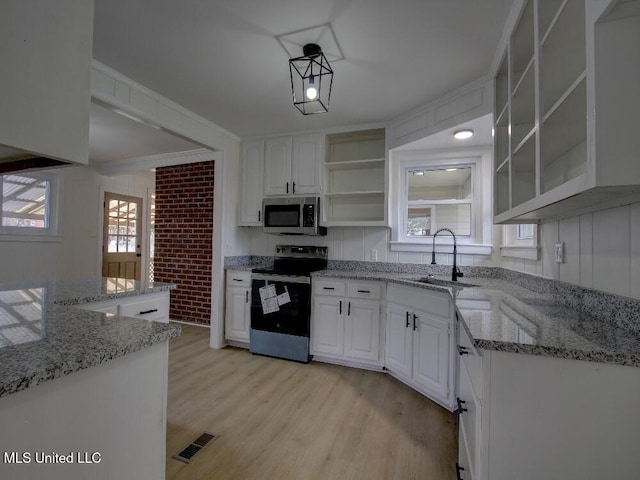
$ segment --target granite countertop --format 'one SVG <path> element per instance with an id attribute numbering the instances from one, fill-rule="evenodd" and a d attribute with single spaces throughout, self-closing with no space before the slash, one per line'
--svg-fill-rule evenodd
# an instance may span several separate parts
<path id="1" fill-rule="evenodd" d="M 536 284 L 529 288 L 522 286 L 528 282 L 539 282 L 534 277 L 526 275 L 519 277 L 512 271 L 506 278 L 465 276 L 458 281 L 478 286 L 466 288 L 451 288 L 421 283 L 415 281 L 427 274 L 397 273 L 385 273 L 366 271 L 325 270 L 311 275 L 336 278 L 383 281 L 445 292 L 451 295 L 468 331 L 479 349 L 491 350 L 566 358 L 640 367 L 640 315 L 639 302 L 622 297 L 581 290 L 579 297 L 580 305 L 569 303 L 566 292 L 573 286 L 561 285 L 557 290 L 548 284 L 561 283 L 539 278 L 540 283 L 546 283 L 545 289 Z M 436 279 L 448 280 L 451 278 L 436 275 Z"/>
<path id="2" fill-rule="evenodd" d="M 171 284 L 155 283 L 147 285 L 131 280 L 98 277 L 68 280 L 56 280 L 7 284 L 0 284 L 0 397 L 26 389 L 46 381 L 67 375 L 76 371 L 94 366 L 173 338 L 180 334 L 180 327 L 173 324 L 155 322 L 84 310 L 73 305 L 169 290 L 176 287 Z"/>

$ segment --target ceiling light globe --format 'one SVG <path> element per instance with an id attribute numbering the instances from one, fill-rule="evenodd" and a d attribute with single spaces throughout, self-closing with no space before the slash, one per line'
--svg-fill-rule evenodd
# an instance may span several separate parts
<path id="1" fill-rule="evenodd" d="M 318 92 L 316 88 L 314 87 L 308 87 L 305 93 L 307 99 L 311 100 L 315 100 L 317 98 L 318 94 Z"/>
<path id="2" fill-rule="evenodd" d="M 474 133 L 473 130 L 469 129 L 465 129 L 454 132 L 454 138 L 461 140 L 466 139 L 472 137 Z"/>

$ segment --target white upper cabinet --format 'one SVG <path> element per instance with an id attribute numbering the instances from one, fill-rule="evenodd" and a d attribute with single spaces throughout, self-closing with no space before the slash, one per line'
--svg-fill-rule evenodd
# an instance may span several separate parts
<path id="1" fill-rule="evenodd" d="M 570 216 L 627 203 L 639 198 L 640 173 L 639 148 L 636 131 L 640 123 L 640 97 L 636 81 L 640 74 L 640 58 L 634 50 L 640 42 L 639 1 L 624 2 L 615 8 L 604 9 L 605 2 L 595 0 L 579 1 L 528 0 L 524 2 L 520 16 L 512 30 L 495 78 L 494 169 L 495 178 L 494 219 L 496 223 L 518 223 Z"/>
<path id="2" fill-rule="evenodd" d="M 265 143 L 264 184 L 264 194 L 269 196 L 320 194 L 321 190 L 321 180 L 323 149 L 323 134 L 310 134 L 306 135 L 280 137 L 267 139 Z"/>
<path id="3" fill-rule="evenodd" d="M 262 207 L 264 172 L 264 160 L 265 142 L 262 140 L 243 142 L 242 149 L 241 168 L 242 182 L 241 189 L 242 187 L 240 206 L 240 220 L 239 225 L 244 226 L 258 226 L 262 225 Z"/>
<path id="4" fill-rule="evenodd" d="M 84 0 L 62 0 L 54 2 L 47 0 L 3 2 L 0 18 L 1 63 L 0 90 L 3 99 L 0 111 L 0 144 L 52 158 L 84 164 L 88 162 L 90 81 L 93 29 L 93 2 Z"/>

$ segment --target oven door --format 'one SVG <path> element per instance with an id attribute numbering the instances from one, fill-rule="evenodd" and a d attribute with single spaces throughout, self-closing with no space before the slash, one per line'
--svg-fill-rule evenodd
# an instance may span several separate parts
<path id="1" fill-rule="evenodd" d="M 309 338 L 310 332 L 311 285 L 309 277 L 303 276 L 296 277 L 290 276 L 282 276 L 271 274 L 252 274 L 251 330 L 270 332 Z"/>

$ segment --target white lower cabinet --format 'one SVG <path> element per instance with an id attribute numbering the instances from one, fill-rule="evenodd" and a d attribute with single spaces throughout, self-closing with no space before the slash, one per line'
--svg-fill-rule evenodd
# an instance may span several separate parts
<path id="1" fill-rule="evenodd" d="M 465 480 L 589 480 L 637 478 L 640 467 L 640 458 L 637 454 L 637 434 L 640 429 L 640 417 L 633 414 L 640 398 L 640 369 L 636 367 L 517 353 L 475 349 L 463 323 L 458 327 L 460 348 L 459 395 L 460 400 L 458 478 Z"/>
<path id="2" fill-rule="evenodd" d="M 438 292 L 417 288 L 390 284 L 387 289 L 385 366 L 388 371 L 405 383 L 419 391 L 451 411 L 457 408 L 453 393 L 455 368 L 455 357 L 452 358 L 453 346 L 452 326 L 453 311 L 449 292 Z"/>
<path id="3" fill-rule="evenodd" d="M 165 323 L 169 323 L 170 291 L 156 292 L 115 298 L 107 300 L 76 305 L 82 309 L 104 313 L 118 314 L 118 315 Z"/>
<path id="4" fill-rule="evenodd" d="M 243 271 L 227 270 L 225 305 L 225 339 L 236 342 L 245 343 L 249 342 L 251 300 L 251 273 L 247 271 Z"/>
<path id="5" fill-rule="evenodd" d="M 311 353 L 316 360 L 323 360 L 349 364 L 377 367 L 381 367 L 380 343 L 381 303 L 383 284 L 375 282 L 348 281 L 323 278 L 312 281 L 313 299 L 311 326 Z"/>

